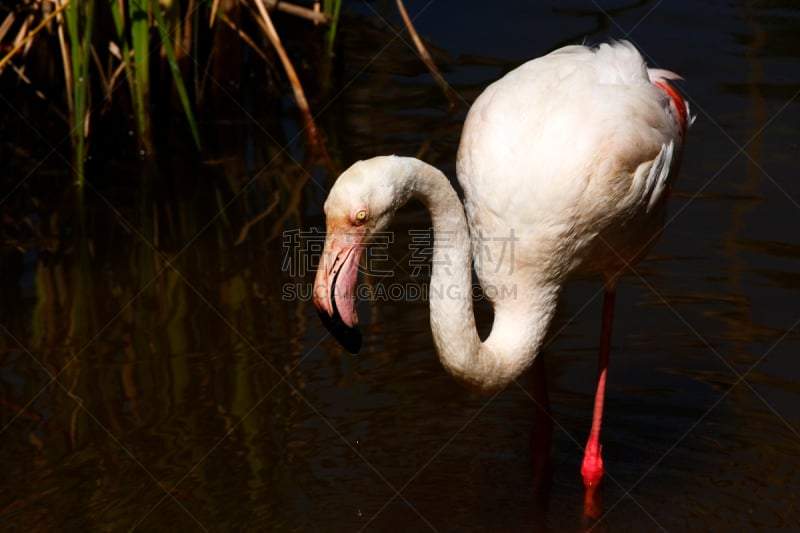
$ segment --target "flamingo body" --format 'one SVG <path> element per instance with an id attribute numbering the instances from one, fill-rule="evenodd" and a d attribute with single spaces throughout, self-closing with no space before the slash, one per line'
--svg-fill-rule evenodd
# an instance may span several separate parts
<path id="1" fill-rule="evenodd" d="M 357 319 L 354 294 L 360 252 L 374 234 L 386 229 L 396 210 L 414 196 L 429 208 L 435 233 L 430 296 L 431 328 L 441 362 L 452 375 L 467 385 L 486 390 L 502 389 L 528 367 L 539 353 L 565 283 L 576 274 L 601 274 L 606 288 L 593 422 L 581 471 L 587 488 L 597 486 L 603 473 L 599 436 L 610 344 L 616 282 L 622 273 L 647 253 L 661 231 L 667 195 L 676 176 L 685 135 L 691 121 L 687 104 L 667 81 L 678 76 L 668 71 L 649 68 L 631 43 L 622 42 L 596 47 L 568 46 L 526 63 L 489 86 L 476 100 L 466 118 L 457 159 L 457 175 L 464 193 L 464 207 L 444 175 L 432 166 L 410 157 L 381 156 L 355 163 L 337 179 L 325 204 L 327 236 L 315 282 L 314 303 L 328 326 L 352 348 Z M 496 313 L 490 334 L 483 342 L 477 334 L 470 291 L 472 264 Z"/>
<path id="2" fill-rule="evenodd" d="M 524 64 L 487 88 L 471 107 L 464 127 L 457 162 L 458 179 L 464 192 L 466 212 L 471 229 L 485 238 L 475 250 L 478 276 L 485 285 L 554 278 L 561 282 L 576 273 L 601 273 L 610 279 L 645 254 L 656 239 L 667 191 L 675 176 L 685 123 L 685 103 L 674 101 L 666 91 L 654 83 L 672 75 L 664 71 L 648 71 L 639 53 L 628 42 L 591 48 L 571 45 Z M 492 260 L 509 261 L 500 252 L 511 232 L 516 237 L 513 269 Z M 492 252 L 480 258 L 479 252 Z"/>

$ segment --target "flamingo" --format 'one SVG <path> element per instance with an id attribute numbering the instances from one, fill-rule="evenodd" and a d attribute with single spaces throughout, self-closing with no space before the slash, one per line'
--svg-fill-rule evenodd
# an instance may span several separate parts
<path id="1" fill-rule="evenodd" d="M 661 234 L 668 195 L 677 174 L 687 130 L 693 120 L 688 105 L 669 81 L 681 77 L 667 70 L 649 68 L 632 43 L 623 41 L 592 46 L 570 45 L 523 64 L 486 88 L 471 107 L 465 121 L 457 157 L 456 174 L 463 191 L 464 205 L 441 170 L 411 157 L 381 156 L 357 162 L 339 176 L 324 205 L 327 233 L 315 281 L 313 301 L 324 322 L 347 348 L 357 353 L 361 343 L 354 294 L 360 255 L 372 236 L 386 229 L 399 206 L 416 197 L 429 209 L 434 233 L 429 299 L 431 328 L 442 366 L 460 382 L 485 391 L 501 390 L 537 359 L 565 284 L 576 275 L 599 274 L 604 284 L 599 360 L 592 423 L 580 472 L 587 490 L 597 487 L 603 475 L 600 436 L 617 283 L 621 275 L 646 254 Z M 494 310 L 492 329 L 485 341 L 480 339 L 474 318 L 471 285 L 473 267 Z"/>

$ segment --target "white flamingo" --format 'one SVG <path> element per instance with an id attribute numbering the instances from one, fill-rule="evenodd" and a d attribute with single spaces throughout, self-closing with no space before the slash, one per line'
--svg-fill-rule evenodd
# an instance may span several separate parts
<path id="1" fill-rule="evenodd" d="M 647 253 L 661 231 L 667 197 L 677 172 L 687 128 L 692 121 L 686 102 L 666 80 L 679 77 L 666 70 L 649 69 L 634 46 L 625 41 L 596 47 L 568 46 L 522 65 L 488 87 L 473 104 L 466 119 L 457 158 L 457 175 L 465 197 L 464 207 L 445 176 L 438 169 L 411 157 L 382 156 L 355 163 L 337 179 L 325 204 L 327 235 L 315 282 L 314 302 L 325 322 L 353 352 L 360 347 L 354 296 L 359 258 L 371 235 L 386 229 L 397 209 L 413 197 L 422 201 L 430 211 L 434 233 L 430 295 L 430 319 L 434 342 L 443 366 L 460 381 L 483 390 L 496 390 L 507 385 L 536 359 L 555 312 L 562 288 L 574 274 L 601 274 L 605 285 L 599 368 L 592 426 L 581 470 L 586 488 L 596 487 L 603 474 L 599 437 L 611 335 L 615 289 L 619 276 Z M 476 328 L 470 291 L 473 266 L 495 310 L 491 334 L 482 342 Z"/>

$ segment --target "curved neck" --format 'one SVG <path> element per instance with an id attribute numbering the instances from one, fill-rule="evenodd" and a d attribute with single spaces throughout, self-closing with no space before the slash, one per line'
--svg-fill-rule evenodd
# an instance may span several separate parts
<path id="1" fill-rule="evenodd" d="M 464 210 L 460 200 L 444 174 L 433 166 L 412 158 L 398 158 L 409 186 L 408 193 L 422 201 L 430 211 L 434 233 L 432 272 L 429 291 L 431 328 L 441 362 L 453 376 L 471 386 L 485 390 L 494 390 L 504 387 L 519 375 L 533 360 L 541 346 L 553 315 L 558 297 L 558 287 L 554 285 L 537 286 L 534 278 L 521 271 L 507 277 L 508 282 L 505 287 L 495 287 L 496 297 L 493 302 L 495 315 L 491 332 L 485 342 L 481 342 L 476 328 L 473 305 L 471 236 Z"/>

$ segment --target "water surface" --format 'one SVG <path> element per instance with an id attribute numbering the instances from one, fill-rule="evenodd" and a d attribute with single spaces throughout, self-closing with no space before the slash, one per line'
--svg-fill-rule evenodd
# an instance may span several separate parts
<path id="1" fill-rule="evenodd" d="M 312 162 L 290 101 L 275 109 L 260 103 L 258 85 L 220 94 L 220 117 L 203 124 L 208 149 L 198 157 L 188 145 L 161 152 L 153 190 L 140 190 L 135 159 L 122 142 L 95 149 L 82 215 L 41 184 L 70 172 L 67 162 L 39 148 L 59 143 L 33 114 L 6 132 L 5 168 L 0 371 L 4 483 L 0 493 L 0 526 L 17 530 L 159 530 L 484 531 L 649 531 L 791 529 L 799 527 L 800 375 L 795 359 L 800 347 L 800 230 L 799 144 L 800 47 L 795 37 L 800 11 L 790 2 L 508 2 L 498 6 L 408 1 L 407 7 L 456 93 L 468 103 L 491 81 L 525 60 L 571 42 L 632 39 L 653 65 L 676 70 L 696 115 L 663 239 L 619 289 L 603 438 L 606 473 L 598 516 L 586 517 L 579 468 L 590 423 L 602 296 L 599 285 L 583 280 L 568 288 L 545 350 L 555 421 L 551 481 L 535 487 L 529 441 L 534 407 L 530 375 L 493 398 L 470 394 L 445 374 L 434 353 L 424 300 L 366 302 L 360 307 L 365 337 L 362 355 L 350 356 L 328 335 L 300 291 L 313 281 L 313 265 L 303 263 L 299 236 L 324 227 L 320 206 L 335 175 Z M 336 86 L 312 100 L 338 170 L 361 158 L 388 153 L 418 155 L 452 175 L 463 110 L 452 111 L 414 52 L 391 2 L 347 4 Z M 418 282 L 407 254 L 414 230 L 429 227 L 419 205 L 403 210 L 385 260 L 399 282 Z M 479 305 L 478 318 L 483 332 L 491 325 L 491 311 Z M 267 210 L 237 245 L 242 227 Z"/>

